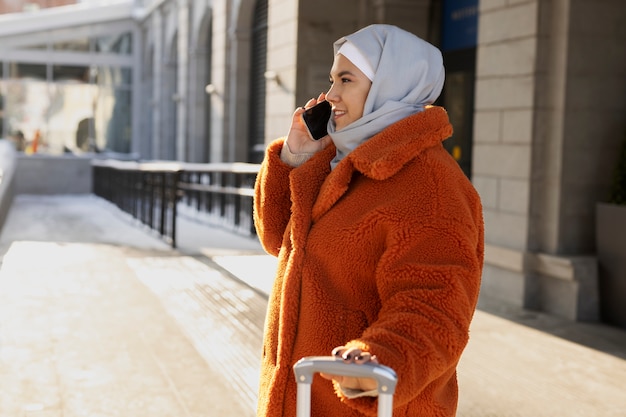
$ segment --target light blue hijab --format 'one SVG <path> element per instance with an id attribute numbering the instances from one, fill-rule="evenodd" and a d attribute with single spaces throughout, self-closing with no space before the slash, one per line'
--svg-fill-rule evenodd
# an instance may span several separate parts
<path id="1" fill-rule="evenodd" d="M 350 152 L 362 143 L 395 122 L 423 110 L 425 106 L 433 103 L 439 96 L 443 88 L 445 73 L 441 52 L 434 46 L 412 34 L 395 26 L 382 24 L 374 24 L 366 27 L 350 35 L 341 38 L 334 43 L 335 56 L 346 41 L 350 41 L 361 53 L 374 71 L 374 78 L 364 106 L 363 116 L 338 132 L 332 117 L 328 124 L 328 131 L 337 149 L 336 157 L 331 162 L 332 169 Z"/>

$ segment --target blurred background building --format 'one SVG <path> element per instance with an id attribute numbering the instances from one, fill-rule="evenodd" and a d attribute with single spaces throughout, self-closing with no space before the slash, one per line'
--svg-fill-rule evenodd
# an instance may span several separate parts
<path id="1" fill-rule="evenodd" d="M 482 195 L 486 225 L 486 260 L 482 291 L 512 303 L 578 320 L 597 320 L 601 303 L 595 232 L 596 204 L 607 199 L 618 152 L 626 131 L 626 5 L 623 0 L 286 0 L 94 0 L 61 6 L 69 2 L 0 1 L 0 11 L 14 13 L 0 16 L 0 97 L 3 136 L 21 132 L 28 141 L 38 135 L 39 147 L 50 153 L 113 152 L 137 155 L 140 159 L 197 162 L 260 162 L 267 142 L 285 134 L 294 108 L 327 89 L 334 39 L 374 22 L 396 24 L 439 46 L 443 52 L 448 77 L 439 103 L 447 108 L 456 133 L 445 145 Z"/>
<path id="2" fill-rule="evenodd" d="M 26 12 L 39 10 L 45 8 L 55 7 L 72 4 L 76 4 L 78 0 L 34 0 L 30 1 L 26 0 L 4 0 L 0 2 L 0 14 L 13 13 Z"/>

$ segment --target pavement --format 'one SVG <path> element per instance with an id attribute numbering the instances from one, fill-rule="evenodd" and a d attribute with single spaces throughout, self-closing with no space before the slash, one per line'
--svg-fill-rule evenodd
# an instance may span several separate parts
<path id="1" fill-rule="evenodd" d="M 263 252 L 257 240 L 188 219 L 178 222 L 178 249 L 172 249 L 154 233 L 107 202 L 91 195 L 61 196 L 20 196 L 16 198 L 0 237 L 0 417 L 127 417 L 254 416 L 263 323 L 268 293 L 277 262 Z M 459 366 L 459 417 L 546 417 L 551 416 L 626 417 L 626 330 L 595 323 L 577 323 L 481 298 L 472 326 L 470 341 Z"/>

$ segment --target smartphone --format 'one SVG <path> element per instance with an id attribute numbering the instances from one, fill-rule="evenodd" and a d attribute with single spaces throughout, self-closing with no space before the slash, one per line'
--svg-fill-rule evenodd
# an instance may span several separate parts
<path id="1" fill-rule="evenodd" d="M 314 140 L 318 140 L 327 135 L 327 124 L 331 115 L 331 104 L 325 100 L 318 103 L 314 106 L 306 110 L 303 114 L 303 119 L 307 127 L 310 137 Z"/>

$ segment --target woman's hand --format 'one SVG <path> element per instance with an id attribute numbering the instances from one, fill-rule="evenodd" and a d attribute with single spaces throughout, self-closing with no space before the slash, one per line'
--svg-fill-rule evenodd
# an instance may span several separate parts
<path id="1" fill-rule="evenodd" d="M 305 110 L 313 106 L 319 102 L 325 100 L 326 96 L 325 93 L 321 93 L 317 99 L 313 98 L 308 101 L 304 108 L 300 107 L 296 109 L 293 115 L 290 129 L 285 143 L 289 147 L 289 151 L 294 154 L 309 153 L 315 153 L 323 149 L 329 145 L 332 139 L 328 135 L 316 141 L 310 138 L 302 116 Z"/>
<path id="2" fill-rule="evenodd" d="M 328 380 L 334 380 L 343 388 L 365 391 L 375 390 L 377 387 L 377 383 L 375 379 L 371 378 L 359 378 L 349 377 L 319 373 L 322 377 Z M 366 363 L 378 363 L 377 357 L 368 352 L 364 352 L 357 348 L 347 348 L 343 346 L 334 348 L 332 354 L 336 357 L 340 357 L 344 362 L 349 363 L 363 364 Z"/>

